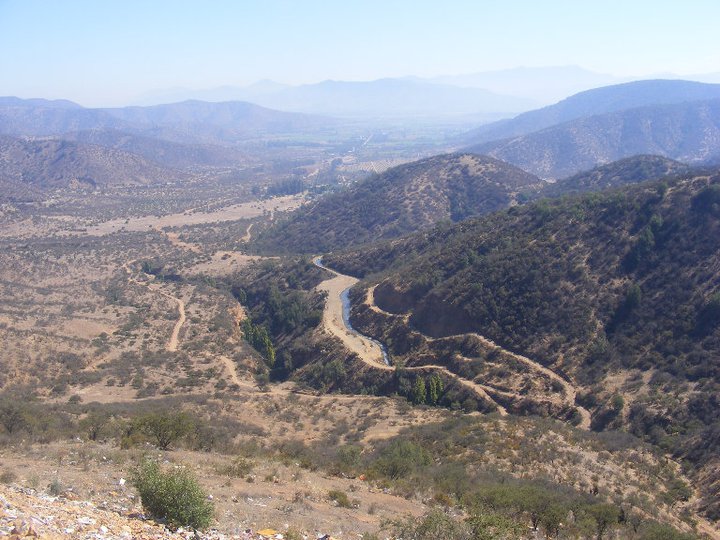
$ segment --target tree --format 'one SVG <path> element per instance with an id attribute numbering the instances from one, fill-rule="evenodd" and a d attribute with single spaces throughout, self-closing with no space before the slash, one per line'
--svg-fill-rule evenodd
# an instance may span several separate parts
<path id="1" fill-rule="evenodd" d="M 192 431 L 194 424 L 193 420 L 187 413 L 181 412 L 175 413 L 151 413 L 141 416 L 136 422 L 137 427 L 144 433 L 154 439 L 158 447 L 162 450 L 167 450 L 175 442 Z"/>
<path id="2" fill-rule="evenodd" d="M 426 386 L 423 377 L 418 376 L 415 381 L 411 395 L 411 401 L 417 405 L 426 403 L 427 395 Z"/>
<path id="3" fill-rule="evenodd" d="M 436 405 L 439 401 L 441 395 L 443 391 L 443 382 L 441 378 L 438 374 L 433 374 L 429 380 L 429 384 L 428 403 L 432 405 Z"/>
<path id="4" fill-rule="evenodd" d="M 408 517 L 408 518 L 391 523 L 393 537 L 417 540 L 435 540 L 439 539 L 450 540 L 471 540 L 473 537 L 465 524 L 458 522 L 440 510 L 434 509 L 424 516 L 417 518 Z"/>
<path id="5" fill-rule="evenodd" d="M 472 540 L 512 540 L 523 537 L 524 527 L 509 517 L 498 512 L 485 510 L 468 518 L 467 522 L 470 527 Z"/>
<path id="6" fill-rule="evenodd" d="M 598 540 L 602 540 L 604 534 L 611 528 L 619 522 L 620 515 L 620 511 L 615 505 L 604 503 L 598 503 L 587 507 L 586 511 L 595 523 L 596 539 Z"/>
<path id="7" fill-rule="evenodd" d="M 429 464 L 431 460 L 427 451 L 411 441 L 395 439 L 386 448 L 382 450 L 379 457 L 373 465 L 374 469 L 385 477 L 395 480 L 406 476 L 420 467 Z"/>
<path id="8" fill-rule="evenodd" d="M 106 413 L 95 411 L 93 411 L 80 421 L 79 426 L 87 435 L 88 440 L 92 441 L 96 441 L 109 421 L 110 419 L 110 415 Z"/>
<path id="9" fill-rule="evenodd" d="M 0 404 L 0 422 L 8 434 L 11 434 L 17 431 L 21 428 L 26 425 L 25 412 L 22 405 L 12 398 L 4 398 Z"/>

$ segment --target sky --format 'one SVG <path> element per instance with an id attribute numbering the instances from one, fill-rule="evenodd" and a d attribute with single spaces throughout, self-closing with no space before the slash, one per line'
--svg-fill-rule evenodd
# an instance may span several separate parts
<path id="1" fill-rule="evenodd" d="M 206 89 L 221 86 L 242 86 L 265 78 L 296 85 L 324 80 L 364 80 L 411 75 L 423 77 L 472 73 L 517 67 L 572 65 L 617 76 L 643 76 L 661 73 L 690 74 L 720 72 L 720 32 L 716 32 L 720 13 L 719 0 L 433 0 L 138 0 L 0 0 L 0 95 L 70 99 L 87 106 L 128 104 L 146 92 L 174 88 Z"/>

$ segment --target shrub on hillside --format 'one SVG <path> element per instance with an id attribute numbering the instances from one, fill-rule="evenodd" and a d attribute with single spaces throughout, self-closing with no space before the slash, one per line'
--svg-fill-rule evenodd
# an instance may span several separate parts
<path id="1" fill-rule="evenodd" d="M 133 475 L 132 482 L 140 494 L 143 507 L 151 516 L 167 523 L 171 528 L 188 527 L 195 530 L 206 528 L 211 522 L 214 512 L 214 507 L 192 473 L 183 469 L 163 471 L 156 462 L 144 461 L 136 470 Z"/>

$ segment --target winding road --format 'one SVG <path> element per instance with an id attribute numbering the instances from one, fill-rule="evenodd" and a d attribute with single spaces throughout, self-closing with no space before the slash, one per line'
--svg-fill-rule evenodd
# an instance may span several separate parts
<path id="1" fill-rule="evenodd" d="M 333 277 L 320 283 L 315 289 L 329 293 L 323 313 L 323 327 L 341 340 L 348 349 L 356 353 L 364 363 L 374 368 L 389 370 L 394 369 L 387 360 L 387 353 L 379 342 L 360 333 L 350 325 L 344 312 L 343 295 L 360 280 L 356 278 L 342 274 L 322 264 L 322 256 L 312 259 L 315 265 L 331 273 Z M 564 402 L 577 410 L 580 416 L 580 421 L 577 426 L 579 429 L 590 430 L 591 416 L 588 410 L 576 404 L 577 389 L 568 381 L 547 367 L 531 359 L 500 347 L 491 340 L 477 333 L 469 333 L 462 336 L 473 336 L 487 347 L 495 348 L 507 355 L 560 384 L 564 392 Z M 408 370 L 432 370 L 439 371 L 466 387 L 472 390 L 481 397 L 495 404 L 502 416 L 508 412 L 492 398 L 492 394 L 500 396 L 516 398 L 520 396 L 511 392 L 501 391 L 490 386 L 463 379 L 443 366 L 435 365 L 426 365 L 404 368 Z M 398 316 L 378 308 L 374 298 L 375 286 L 369 288 L 365 300 L 371 309 L 389 316 Z M 426 336 L 429 341 L 435 340 Z"/>

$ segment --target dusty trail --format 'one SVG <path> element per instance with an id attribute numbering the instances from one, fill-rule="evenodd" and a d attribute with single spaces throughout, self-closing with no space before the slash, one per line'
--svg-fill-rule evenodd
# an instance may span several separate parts
<path id="1" fill-rule="evenodd" d="M 577 427 L 582 429 L 589 430 L 591 423 L 591 416 L 588 410 L 583 407 L 576 404 L 577 390 L 571 383 L 547 367 L 527 357 L 518 354 L 503 348 L 498 345 L 493 341 L 477 333 L 470 333 L 466 334 L 451 336 L 445 336 L 449 338 L 455 337 L 472 336 L 489 348 L 495 348 L 516 360 L 527 365 L 534 370 L 543 374 L 554 381 L 557 381 L 563 388 L 566 398 L 566 403 L 576 408 L 578 412 L 581 416 L 581 420 Z M 368 288 L 365 302 L 371 309 L 384 315 L 397 317 L 398 315 L 385 311 L 378 307 L 375 301 L 374 294 L 376 286 Z M 493 389 L 489 386 L 488 389 L 500 395 L 519 397 L 514 394 Z M 434 338 L 425 336 L 428 341 L 434 341 Z M 409 318 L 406 314 L 405 319 Z"/>
<path id="2" fill-rule="evenodd" d="M 244 235 L 241 239 L 241 241 L 248 243 L 251 239 L 251 233 L 254 223 L 250 223 Z"/>
<path id="3" fill-rule="evenodd" d="M 129 266 L 135 262 L 135 260 L 124 263 L 122 267 L 128 275 L 129 281 L 138 285 L 143 286 L 152 291 L 160 294 L 176 303 L 178 307 L 178 319 L 174 326 L 172 333 L 165 347 L 166 351 L 171 352 L 176 352 L 179 345 L 179 335 L 182 328 L 186 321 L 185 302 L 181 299 L 173 296 L 157 288 L 145 283 L 139 281 L 132 276 L 132 272 Z"/>

